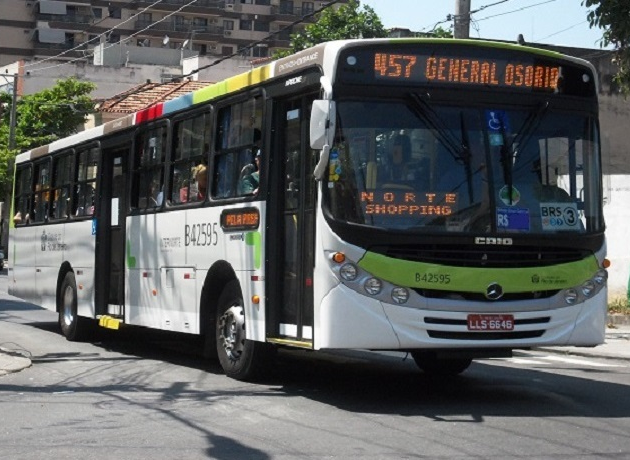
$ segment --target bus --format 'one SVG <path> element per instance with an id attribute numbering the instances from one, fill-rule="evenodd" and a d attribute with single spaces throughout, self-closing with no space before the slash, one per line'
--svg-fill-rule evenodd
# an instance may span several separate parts
<path id="1" fill-rule="evenodd" d="M 596 72 L 588 62 L 547 50 L 501 42 L 451 39 L 364 39 L 327 42 L 193 92 L 21 154 L 16 157 L 8 275 L 10 293 L 58 313 L 60 329 L 68 340 L 90 340 L 98 326 L 113 329 L 134 326 L 200 336 L 206 356 L 217 358 L 228 377 L 248 381 L 268 369 L 278 348 L 326 351 L 353 349 L 409 353 L 423 372 L 454 376 L 466 370 L 474 359 L 512 356 L 513 350 L 544 346 L 595 346 L 604 342 L 607 304 L 607 268 Z M 241 184 L 255 172 L 256 188 Z"/>

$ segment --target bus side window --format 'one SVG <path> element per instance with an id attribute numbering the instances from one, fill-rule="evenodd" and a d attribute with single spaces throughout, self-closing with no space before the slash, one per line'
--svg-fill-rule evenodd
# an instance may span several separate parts
<path id="1" fill-rule="evenodd" d="M 166 141 L 167 129 L 166 124 L 152 127 L 138 133 L 136 137 L 136 149 L 133 170 L 131 206 L 137 209 L 153 209 L 162 206 L 164 195 L 164 168 L 166 156 Z"/>
<path id="2" fill-rule="evenodd" d="M 30 215 L 32 194 L 32 171 L 29 165 L 17 169 L 16 175 L 15 196 L 14 205 L 15 213 L 13 218 L 16 225 L 25 224 L 29 223 L 30 219 Z"/>
<path id="3" fill-rule="evenodd" d="M 45 222 L 48 218 L 50 195 L 50 160 L 47 159 L 35 164 L 35 191 L 33 205 L 30 216 L 32 222 Z"/>
<path id="4" fill-rule="evenodd" d="M 255 97 L 245 101 L 236 103 L 230 106 L 220 109 L 218 116 L 218 126 L 215 146 L 214 169 L 212 173 L 212 197 L 216 199 L 237 197 L 251 194 L 246 192 L 240 186 L 244 168 L 254 166 L 254 156 L 260 147 L 262 119 L 262 103 L 260 97 Z"/>
<path id="5" fill-rule="evenodd" d="M 207 160 L 209 152 L 208 134 L 206 118 L 207 114 L 203 113 L 194 117 L 177 122 L 173 131 L 173 138 L 171 148 L 171 158 L 169 175 L 170 193 L 170 204 L 176 205 L 193 202 L 203 201 L 206 197 L 207 179 Z"/>
<path id="6" fill-rule="evenodd" d="M 72 210 L 71 214 L 78 217 L 94 215 L 94 209 L 95 189 L 97 173 L 98 148 L 93 147 L 78 152 L 77 155 L 75 176 L 75 188 L 73 193 Z"/>
<path id="7" fill-rule="evenodd" d="M 64 154 L 53 158 L 53 173 L 51 218 L 56 219 L 61 219 L 69 217 L 70 213 L 70 199 L 72 175 L 72 154 Z"/>

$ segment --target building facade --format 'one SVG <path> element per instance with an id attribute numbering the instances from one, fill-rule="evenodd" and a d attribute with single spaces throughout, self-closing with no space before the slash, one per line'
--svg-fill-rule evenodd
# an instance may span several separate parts
<path id="1" fill-rule="evenodd" d="M 258 46 L 247 48 L 244 52 L 248 57 L 259 58 L 270 56 L 274 50 L 288 47 L 291 33 L 299 31 L 304 22 L 296 23 L 306 16 L 305 22 L 313 20 L 309 14 L 325 6 L 326 1 L 286 0 L 141 0 L 135 1 L 71 0 L 0 0 L 0 11 L 11 13 L 0 16 L 0 67 L 22 59 L 33 60 L 65 59 L 78 60 L 91 55 L 95 46 L 120 44 L 148 48 L 186 49 L 202 56 L 229 56 L 255 42 L 265 41 Z M 339 5 L 348 1 L 340 0 Z"/>

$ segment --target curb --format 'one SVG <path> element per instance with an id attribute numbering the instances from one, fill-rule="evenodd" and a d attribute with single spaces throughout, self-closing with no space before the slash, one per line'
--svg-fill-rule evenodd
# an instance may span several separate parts
<path id="1" fill-rule="evenodd" d="M 630 315 L 618 314 L 608 314 L 607 319 L 607 324 L 609 325 L 616 326 L 622 325 L 626 326 L 626 325 L 630 326 Z"/>
<path id="2" fill-rule="evenodd" d="M 531 349 L 559 355 L 569 356 L 588 357 L 592 358 L 594 357 L 599 359 L 623 361 L 630 360 L 630 357 L 617 354 L 602 352 L 601 350 L 597 350 L 597 347 L 585 349 L 586 350 L 593 350 L 591 351 L 583 351 L 579 348 L 571 347 L 562 348 L 550 347 L 538 347 Z"/>

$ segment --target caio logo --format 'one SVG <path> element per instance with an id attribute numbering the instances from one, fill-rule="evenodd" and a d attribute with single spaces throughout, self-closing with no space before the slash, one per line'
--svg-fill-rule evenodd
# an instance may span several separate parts
<path id="1" fill-rule="evenodd" d="M 513 245 L 513 238 L 507 238 L 485 237 L 475 237 L 475 244 L 480 245 L 510 246 Z"/>

